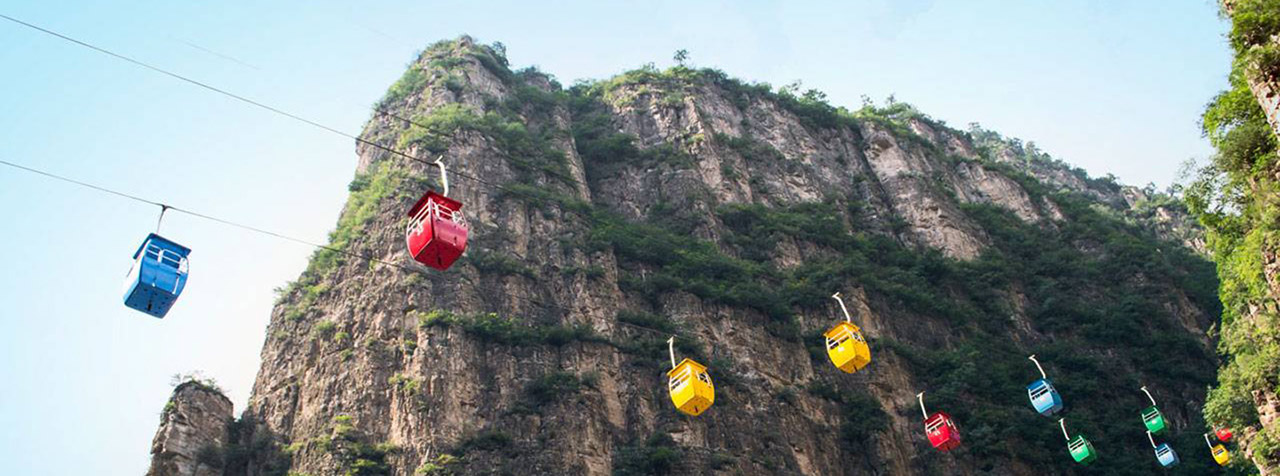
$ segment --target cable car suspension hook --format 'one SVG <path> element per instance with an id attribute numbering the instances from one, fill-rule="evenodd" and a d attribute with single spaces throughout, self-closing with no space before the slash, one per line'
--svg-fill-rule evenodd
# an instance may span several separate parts
<path id="1" fill-rule="evenodd" d="M 846 322 L 852 322 L 851 319 L 850 314 L 845 304 L 841 298 L 840 294 L 841 293 L 837 292 L 831 296 L 838 301 L 846 319 Z"/>
<path id="2" fill-rule="evenodd" d="M 1036 356 L 1034 354 L 1028 357 L 1028 358 L 1035 363 L 1036 366 L 1042 376 L 1042 379 L 1047 379 L 1047 376 L 1044 371 L 1040 363 L 1036 360 Z"/>
<path id="3" fill-rule="evenodd" d="M 1064 437 L 1066 440 L 1070 441 L 1070 437 L 1066 429 L 1065 428 L 1065 419 L 1060 417 L 1059 421 Z"/>
<path id="4" fill-rule="evenodd" d="M 172 207 L 164 204 L 160 204 L 161 210 L 157 223 L 156 230 L 156 234 L 159 234 L 161 227 L 162 222 L 166 211 Z"/>
<path id="5" fill-rule="evenodd" d="M 441 180 L 443 191 L 443 195 L 447 197 L 449 194 L 449 182 L 448 182 L 446 166 L 442 155 L 437 157 L 436 161 L 433 164 L 439 167 Z"/>
<path id="6" fill-rule="evenodd" d="M 1156 448 L 1157 446 L 1155 442 L 1151 432 L 1147 431 L 1146 433 L 1153 448 Z"/>
<path id="7" fill-rule="evenodd" d="M 1151 402 L 1153 406 L 1157 406 L 1156 402 L 1150 393 L 1145 386 L 1144 386 L 1139 389 L 1144 392 Z"/>
<path id="8" fill-rule="evenodd" d="M 1208 447 L 1212 450 L 1213 446 L 1208 437 L 1208 433 L 1204 433 L 1203 436 Z"/>
<path id="9" fill-rule="evenodd" d="M 928 419 L 928 414 L 925 405 L 923 401 L 923 396 L 924 392 L 921 392 L 917 395 L 923 415 L 926 420 Z"/>
<path id="10" fill-rule="evenodd" d="M 669 352 L 672 368 L 672 369 L 676 369 L 676 360 L 674 354 L 674 341 L 675 337 L 673 336 L 668 339 L 667 343 L 669 344 Z"/>

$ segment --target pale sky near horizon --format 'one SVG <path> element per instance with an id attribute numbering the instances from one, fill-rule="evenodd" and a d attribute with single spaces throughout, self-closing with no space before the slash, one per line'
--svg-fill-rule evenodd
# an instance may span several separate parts
<path id="1" fill-rule="evenodd" d="M 1051 2 L 884 0 L 844 2 L 664 1 L 639 9 L 631 2 L 582 0 L 541 7 L 533 2 L 378 2 L 370 6 L 335 2 L 91 2 L 6 0 L 0 12 L 176 71 L 352 133 L 359 132 L 373 104 L 423 46 L 467 32 L 481 42 L 502 41 L 514 67 L 537 65 L 567 85 L 580 78 L 602 78 L 649 62 L 669 66 L 674 50 L 687 49 L 694 65 L 721 68 L 732 76 L 779 85 L 797 80 L 829 94 L 832 104 L 856 107 L 862 94 L 880 100 L 891 94 L 958 128 L 972 122 L 1023 140 L 1096 176 L 1112 173 L 1126 183 L 1169 185 L 1182 161 L 1211 153 L 1196 124 L 1204 104 L 1225 85 L 1230 56 L 1213 0 L 1129 1 L 1078 0 Z M 249 397 L 275 289 L 298 276 L 312 249 L 181 215 L 166 217 L 163 234 L 193 248 L 190 284 L 168 318 L 160 321 L 122 307 L 119 293 L 132 251 L 154 227 L 157 209 L 0 167 L 0 352 L 0 474 L 142 474 L 172 374 L 199 370 L 223 384 L 240 412 Z M 314 241 L 324 241 L 343 204 L 355 162 L 353 141 L 254 108 L 14 24 L 0 20 L 0 157 L 206 213 Z"/>

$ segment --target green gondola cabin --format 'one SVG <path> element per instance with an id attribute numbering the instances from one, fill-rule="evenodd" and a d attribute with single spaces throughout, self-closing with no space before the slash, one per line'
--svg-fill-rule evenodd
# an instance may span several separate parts
<path id="1" fill-rule="evenodd" d="M 1068 450 L 1074 461 L 1083 465 L 1087 465 L 1097 459 L 1097 453 L 1095 448 L 1084 436 L 1076 435 L 1068 444 Z"/>
<path id="2" fill-rule="evenodd" d="M 1160 434 L 1166 427 L 1166 421 L 1162 414 L 1156 406 L 1152 406 L 1142 411 L 1141 416 L 1147 430 L 1154 434 Z"/>

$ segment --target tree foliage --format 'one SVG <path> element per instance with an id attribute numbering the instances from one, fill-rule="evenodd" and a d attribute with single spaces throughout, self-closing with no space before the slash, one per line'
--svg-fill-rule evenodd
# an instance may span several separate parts
<path id="1" fill-rule="evenodd" d="M 1203 410 L 1208 421 L 1233 427 L 1260 461 L 1270 466 L 1280 462 L 1280 428 L 1263 428 L 1252 437 L 1242 435 L 1244 429 L 1261 427 L 1253 400 L 1256 391 L 1274 392 L 1280 382 L 1280 316 L 1265 273 L 1268 260 L 1280 247 L 1280 192 L 1277 188 L 1277 140 L 1247 83 L 1252 80 L 1276 81 L 1280 55 L 1274 36 L 1280 32 L 1280 3 L 1260 0 L 1233 0 L 1232 27 L 1229 37 L 1236 57 L 1229 79 L 1229 88 L 1213 98 L 1202 115 L 1202 130 L 1217 152 L 1208 164 L 1195 172 L 1183 195 L 1188 208 L 1206 229 L 1206 242 L 1216 263 L 1220 281 L 1219 296 L 1223 305 L 1218 351 L 1225 360 Z"/>

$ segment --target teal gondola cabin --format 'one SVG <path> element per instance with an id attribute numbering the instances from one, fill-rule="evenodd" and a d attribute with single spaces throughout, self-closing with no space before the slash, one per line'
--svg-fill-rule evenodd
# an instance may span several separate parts
<path id="1" fill-rule="evenodd" d="M 1157 460 L 1164 467 L 1171 467 L 1177 465 L 1180 461 L 1176 453 L 1170 445 L 1166 443 L 1162 443 L 1154 449 Z"/>
<path id="2" fill-rule="evenodd" d="M 1063 408 L 1063 402 L 1061 397 L 1054 387 L 1051 380 L 1044 378 L 1038 380 L 1027 386 L 1027 392 L 1034 409 L 1043 416 L 1050 416 L 1062 410 Z"/>

